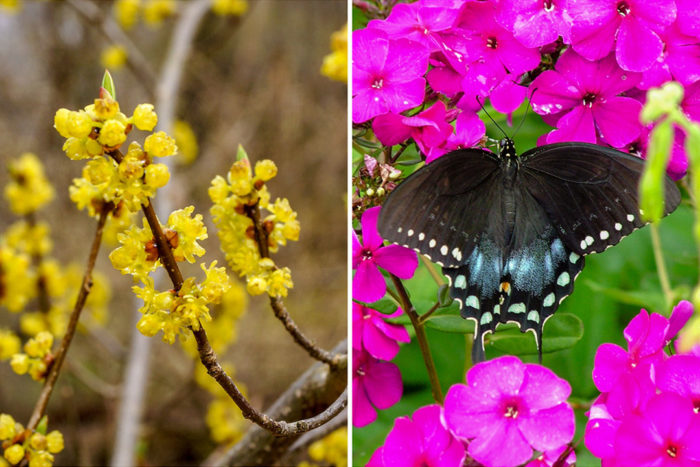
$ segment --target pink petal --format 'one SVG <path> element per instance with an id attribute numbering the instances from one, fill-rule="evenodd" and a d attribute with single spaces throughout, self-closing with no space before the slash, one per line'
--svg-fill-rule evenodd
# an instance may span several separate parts
<path id="1" fill-rule="evenodd" d="M 522 436 L 515 423 L 511 423 L 503 422 L 500 426 L 496 426 L 489 437 L 484 436 L 476 438 L 469 444 L 468 449 L 469 454 L 476 460 L 486 465 L 497 466 L 514 466 L 519 465 L 527 461 L 532 456 L 532 449 Z"/>
<path id="2" fill-rule="evenodd" d="M 372 72 L 384 68 L 389 48 L 389 42 L 385 33 L 367 29 L 354 31 L 352 35 L 353 57 L 353 67 Z"/>
<path id="3" fill-rule="evenodd" d="M 627 465 L 657 465 L 662 448 L 662 440 L 654 428 L 648 420 L 641 416 L 633 414 L 625 418 L 622 422 L 617 431 L 615 439 L 615 452 L 618 458 L 626 459 Z"/>
<path id="4" fill-rule="evenodd" d="M 456 384 L 449 389 L 444 402 L 444 419 L 448 428 L 457 436 L 463 439 L 469 439 L 491 431 L 494 424 L 498 424 L 504 417 L 498 412 L 500 399 L 495 395 L 491 398 L 485 398 L 466 385 Z"/>
<path id="5" fill-rule="evenodd" d="M 678 9 L 677 19 L 680 29 L 686 34 L 693 36 L 700 36 L 700 22 L 698 22 L 696 18 L 700 17 L 700 4 L 695 0 L 676 0 L 677 9 Z"/>
<path id="6" fill-rule="evenodd" d="M 520 420 L 518 424 L 519 429 L 522 435 L 529 443 L 533 448 L 539 451 L 543 451 L 556 448 L 572 440 L 575 429 L 575 421 L 573 409 L 566 402 L 552 408 L 540 411 Z"/>
<path id="7" fill-rule="evenodd" d="M 410 337 L 408 332 L 403 325 L 389 323 L 378 317 L 371 319 L 375 324 L 377 328 L 381 330 L 384 334 L 392 339 L 397 341 L 406 343 L 410 342 Z M 389 316 L 394 317 L 394 315 L 387 315 L 387 319 Z"/>
<path id="8" fill-rule="evenodd" d="M 353 279 L 352 295 L 353 299 L 367 303 L 371 303 L 379 300 L 386 294 L 386 284 L 383 276 L 379 271 L 373 261 L 365 261 L 360 263 Z"/>
<path id="9" fill-rule="evenodd" d="M 672 340 L 680 330 L 685 325 L 692 315 L 694 310 L 693 304 L 686 300 L 681 300 L 673 309 L 669 321 L 669 326 L 665 338 L 665 345 Z"/>
<path id="10" fill-rule="evenodd" d="M 580 105 L 582 97 L 581 91 L 569 80 L 567 76 L 552 70 L 548 70 L 539 75 L 532 83 L 529 88 L 532 94 L 531 101 L 533 110 L 540 115 L 558 114 L 565 110 L 574 108 Z"/>
<path id="11" fill-rule="evenodd" d="M 621 374 L 627 371 L 628 366 L 629 356 L 625 350 L 614 344 L 604 343 L 598 349 L 595 356 L 594 365 L 592 374 L 593 382 L 600 392 L 606 392 L 610 391 L 618 380 Z"/>
<path id="12" fill-rule="evenodd" d="M 353 378 L 353 391 L 352 395 L 353 399 L 352 403 L 353 415 L 352 413 L 353 422 L 353 426 L 360 427 L 365 426 L 376 420 L 377 415 L 375 410 L 370 403 L 361 381 L 357 378 Z"/>
<path id="13" fill-rule="evenodd" d="M 408 279 L 413 276 L 418 265 L 417 253 L 405 247 L 397 245 L 389 245 L 375 251 L 374 257 L 378 265 L 393 274 L 402 279 Z"/>
<path id="14" fill-rule="evenodd" d="M 363 260 L 362 257 L 362 252 L 363 248 L 354 230 L 352 232 L 352 269 L 356 269 Z"/>
<path id="15" fill-rule="evenodd" d="M 381 208 L 378 206 L 366 210 L 363 214 L 361 219 L 362 235 L 362 243 L 366 249 L 375 250 L 383 245 L 383 241 L 377 229 L 377 222 Z"/>
<path id="16" fill-rule="evenodd" d="M 400 370 L 395 364 L 370 358 L 366 366 L 366 373 L 363 379 L 363 383 L 368 397 L 372 404 L 379 409 L 385 409 L 390 407 L 397 403 L 401 398 L 403 391 L 403 385 Z"/>
<path id="17" fill-rule="evenodd" d="M 352 105 L 352 121 L 355 123 L 362 123 L 378 115 L 384 114 L 389 111 L 389 107 L 377 90 L 360 90 L 353 96 Z"/>
<path id="18" fill-rule="evenodd" d="M 426 73 L 428 66 L 429 50 L 417 42 L 405 39 L 398 39 L 389 41 L 387 56 L 384 66 L 384 70 L 389 73 L 388 77 L 394 82 L 407 82 L 422 76 Z"/>
<path id="19" fill-rule="evenodd" d="M 700 403 L 700 357 L 693 355 L 674 355 L 657 367 L 656 380 L 659 389 L 663 391 L 674 393 L 690 398 Z"/>
<path id="20" fill-rule="evenodd" d="M 645 417 L 652 422 L 658 434 L 665 439 L 670 440 L 677 440 L 682 438 L 692 419 L 697 416 L 693 410 L 693 406 L 690 400 L 676 394 L 662 393 L 655 396 L 648 404 L 645 411 Z"/>
<path id="21" fill-rule="evenodd" d="M 408 139 L 411 135 L 412 128 L 403 122 L 404 118 L 403 116 L 391 113 L 377 116 L 373 121 L 372 128 L 376 136 L 383 145 L 388 146 L 392 146 L 400 143 Z"/>
<path id="22" fill-rule="evenodd" d="M 395 420 L 394 425 L 387 437 L 383 449 L 383 455 L 384 465 L 388 467 L 400 467 L 414 465 L 418 464 L 422 453 L 423 441 L 422 433 L 415 424 L 407 417 L 400 417 Z"/>
<path id="23" fill-rule="evenodd" d="M 570 141 L 596 143 L 597 141 L 594 125 L 594 121 L 591 109 L 580 105 L 559 119 L 557 123 L 558 129 L 550 132 L 546 140 L 550 144 L 558 142 L 565 142 Z"/>
<path id="24" fill-rule="evenodd" d="M 395 357 L 399 350 L 399 346 L 396 341 L 392 340 L 383 333 L 371 322 L 368 322 L 363 328 L 362 341 L 365 349 L 373 356 L 379 359 L 386 360 L 391 360 Z"/>
<path id="25" fill-rule="evenodd" d="M 498 111 L 502 113 L 511 113 L 517 109 L 526 97 L 528 88 L 517 84 L 509 76 L 500 83 L 491 93 L 490 97 L 493 107 Z"/>
<path id="26" fill-rule="evenodd" d="M 540 61 L 540 55 L 536 48 L 528 48 L 524 46 L 518 41 L 511 36 L 499 37 L 498 52 L 498 57 L 509 72 L 515 75 L 519 75 L 536 67 Z"/>
<path id="27" fill-rule="evenodd" d="M 445 467 L 462 466 L 464 463 L 466 455 L 466 451 L 464 445 L 456 439 L 452 439 L 452 441 L 448 447 L 442 451 L 441 455 L 433 465 L 436 467 Z"/>
<path id="28" fill-rule="evenodd" d="M 484 396 L 492 400 L 497 400 L 501 394 L 514 395 L 518 394 L 526 377 L 525 375 L 527 367 L 516 357 L 510 356 L 504 356 L 493 360 L 479 363 L 470 369 L 466 376 L 468 385 L 474 392 L 479 392 Z"/>
<path id="29" fill-rule="evenodd" d="M 519 391 L 520 396 L 523 398 L 526 404 L 531 411 L 536 411 L 557 406 L 566 401 L 571 392 L 571 387 L 567 381 L 559 377 L 551 370 L 543 366 L 531 364 L 526 364 L 526 369 L 524 381 Z"/>
<path id="30" fill-rule="evenodd" d="M 365 319 L 364 316 L 365 316 L 362 310 L 364 307 L 354 302 L 352 304 L 352 327 L 353 331 L 352 336 L 352 345 L 353 349 L 360 350 L 362 349 L 362 338 L 363 334 L 362 330 L 364 326 Z"/>
<path id="31" fill-rule="evenodd" d="M 661 54 L 663 49 L 663 43 L 656 33 L 638 21 L 632 18 L 625 18 L 621 23 L 617 38 L 616 58 L 621 67 L 626 70 L 641 72 L 651 67 L 652 65 Z M 641 48 L 640 44 L 645 44 Z"/>
<path id="32" fill-rule="evenodd" d="M 383 446 L 380 446 L 372 455 L 369 460 L 365 467 L 384 467 L 385 465 L 383 459 Z"/>
<path id="33" fill-rule="evenodd" d="M 621 147 L 634 140 L 639 136 L 642 130 L 642 126 L 639 120 L 639 114 L 642 108 L 642 104 L 638 101 L 634 99 L 626 97 L 612 97 L 606 99 L 604 103 L 594 104 L 592 109 L 595 122 L 603 137 L 614 147 Z"/>
<path id="34" fill-rule="evenodd" d="M 426 77 L 428 82 L 433 90 L 445 95 L 450 98 L 454 98 L 457 93 L 461 92 L 461 86 L 462 76 L 449 66 L 441 66 L 430 69 Z"/>
<path id="35" fill-rule="evenodd" d="M 584 441 L 586 447 L 598 458 L 609 458 L 615 455 L 614 445 L 615 435 L 621 422 L 615 420 L 595 419 L 590 419 L 586 426 Z"/>
<path id="36" fill-rule="evenodd" d="M 411 80 L 403 82 L 387 82 L 381 90 L 381 98 L 386 102 L 385 106 L 387 110 L 395 113 L 399 113 L 403 111 L 417 106 L 421 104 L 425 96 L 425 78 L 418 77 Z M 353 99 L 353 109 L 355 105 L 355 101 Z"/>
<path id="37" fill-rule="evenodd" d="M 616 33 L 620 23 L 619 17 L 613 10 L 600 11 L 604 15 L 591 24 L 575 21 L 572 26 L 571 35 L 572 47 L 579 54 L 589 60 L 596 60 L 604 57 L 609 53 L 613 46 Z M 599 6 L 594 4 L 598 2 L 589 2 L 593 4 L 591 12 L 599 10 Z M 580 4 L 583 10 L 586 2 L 578 2 L 572 2 L 572 5 Z M 577 18 L 577 13 L 570 11 L 573 18 Z"/>

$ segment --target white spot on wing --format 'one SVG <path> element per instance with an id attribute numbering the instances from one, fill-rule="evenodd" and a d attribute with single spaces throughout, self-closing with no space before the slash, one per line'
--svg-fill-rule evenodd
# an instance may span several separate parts
<path id="1" fill-rule="evenodd" d="M 545 298 L 543 302 L 543 306 L 545 307 L 549 307 L 553 305 L 555 301 L 555 294 L 552 292 L 550 292 Z"/>
<path id="2" fill-rule="evenodd" d="M 509 314 L 510 313 L 517 314 L 524 313 L 526 312 L 526 308 L 524 303 L 514 303 L 516 304 L 512 304 L 508 309 Z"/>
<path id="3" fill-rule="evenodd" d="M 436 244 L 436 240 L 435 239 L 431 239 L 429 242 L 429 246 L 430 248 L 434 248 Z"/>
<path id="4" fill-rule="evenodd" d="M 480 324 L 484 325 L 490 323 L 493 319 L 493 317 L 491 313 L 489 312 L 485 312 L 481 317 Z"/>
<path id="5" fill-rule="evenodd" d="M 415 234 L 414 233 L 413 229 L 409 229 L 407 233 L 408 236 L 411 237 Z"/>
<path id="6" fill-rule="evenodd" d="M 560 275 L 557 280 L 558 285 L 563 287 L 569 284 L 570 280 L 570 275 L 565 271 L 560 274 Z"/>
<path id="7" fill-rule="evenodd" d="M 573 264 L 574 264 L 579 260 L 580 256 L 574 252 L 571 252 L 569 256 L 569 261 Z"/>
<path id="8" fill-rule="evenodd" d="M 452 250 L 452 254 L 454 258 L 458 261 L 461 261 L 462 259 L 462 254 L 460 249 L 459 248 L 455 248 Z"/>
<path id="9" fill-rule="evenodd" d="M 582 240 L 580 243 L 580 246 L 581 250 L 585 250 L 587 247 L 588 246 L 586 242 L 584 241 L 586 240 Z"/>
<path id="10" fill-rule="evenodd" d="M 421 232 L 418 237 L 419 241 L 423 241 L 425 237 L 425 234 L 422 232 Z"/>
<path id="11" fill-rule="evenodd" d="M 614 227 L 616 231 L 621 231 L 622 229 L 622 225 L 620 223 L 616 223 L 615 222 Z"/>
<path id="12" fill-rule="evenodd" d="M 636 217 L 632 214 L 628 214 L 627 216 L 627 220 L 630 222 L 633 222 L 635 218 Z"/>
<path id="13" fill-rule="evenodd" d="M 455 279 L 454 287 L 456 288 L 465 289 L 466 287 L 466 279 L 464 275 L 458 275 Z"/>
<path id="14" fill-rule="evenodd" d="M 480 306 L 478 297 L 474 296 L 475 295 L 472 295 L 468 296 L 465 302 L 465 305 L 472 308 L 479 309 Z"/>
<path id="15" fill-rule="evenodd" d="M 589 236 L 586 236 L 585 239 L 585 241 L 588 246 L 592 245 L 594 241 L 593 237 Z"/>
<path id="16" fill-rule="evenodd" d="M 535 310 L 531 310 L 528 314 L 527 319 L 534 322 L 539 323 L 539 315 L 537 311 Z"/>
<path id="17" fill-rule="evenodd" d="M 447 246 L 448 245 L 443 245 L 440 250 L 443 256 L 446 256 L 449 250 Z"/>
<path id="18" fill-rule="evenodd" d="M 602 230 L 599 235 L 601 240 L 607 240 L 609 237 L 609 232 L 605 230 Z"/>

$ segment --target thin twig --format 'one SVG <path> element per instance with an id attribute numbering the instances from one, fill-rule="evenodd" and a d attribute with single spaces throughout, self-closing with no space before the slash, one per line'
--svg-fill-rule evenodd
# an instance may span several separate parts
<path id="1" fill-rule="evenodd" d="M 440 404 L 443 404 L 443 396 L 435 365 L 431 353 L 427 340 L 424 327 L 420 322 L 419 316 L 410 300 L 401 280 L 391 273 L 391 278 L 395 285 L 400 297 L 404 311 L 409 317 L 414 328 L 419 345 L 426 367 L 431 385 L 431 388 L 434 400 Z"/>
<path id="2" fill-rule="evenodd" d="M 313 358 L 328 364 L 333 368 L 337 368 L 342 369 L 347 368 L 347 355 L 338 353 L 329 352 L 319 347 L 312 341 L 304 335 L 289 314 L 281 297 L 277 296 L 274 297 L 270 296 L 270 305 L 275 315 L 283 324 L 285 328 L 295 341 L 299 345 Z M 251 206 L 245 205 L 244 210 L 246 214 L 253 224 L 253 233 L 261 258 L 269 258 L 269 254 L 268 235 L 261 222 L 259 207 L 257 203 Z"/>
<path id="3" fill-rule="evenodd" d="M 81 287 L 64 336 L 50 368 L 40 395 L 35 406 L 27 426 L 31 430 L 35 429 L 44 414 L 62 366 L 64 360 L 76 330 L 80 315 L 83 309 L 92 285 L 92 271 L 94 267 L 101 243 L 103 229 L 112 205 L 106 202 L 102 207 L 86 268 Z"/>

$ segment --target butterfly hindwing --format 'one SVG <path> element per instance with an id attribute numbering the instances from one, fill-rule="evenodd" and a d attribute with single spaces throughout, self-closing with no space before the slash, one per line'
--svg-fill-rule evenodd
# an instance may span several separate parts
<path id="1" fill-rule="evenodd" d="M 519 175 L 530 192 L 545 209 L 552 223 L 556 226 L 563 241 L 579 255 L 602 252 L 645 224 L 640 217 L 637 187 L 644 167 L 644 160 L 613 149 L 586 143 L 559 143 L 535 148 L 523 154 L 521 170 Z M 665 183 L 665 214 L 672 212 L 680 202 L 680 193 L 672 180 L 667 177 Z"/>
<path id="2" fill-rule="evenodd" d="M 482 238 L 488 229 L 501 229 L 503 224 L 492 220 L 501 216 L 495 211 L 492 216 L 480 215 L 474 211 L 476 206 L 501 210 L 501 192 L 497 177 L 500 173 L 498 158 L 487 151 L 476 149 L 465 149 L 452 152 L 423 167 L 406 179 L 393 191 L 381 210 L 378 223 L 379 232 L 387 240 L 414 249 L 442 266 L 456 266 L 462 264 Z"/>

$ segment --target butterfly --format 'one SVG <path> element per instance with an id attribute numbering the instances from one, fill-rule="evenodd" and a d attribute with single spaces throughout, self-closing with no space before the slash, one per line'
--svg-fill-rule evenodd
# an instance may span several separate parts
<path id="1" fill-rule="evenodd" d="M 476 321 L 472 357 L 474 363 L 484 360 L 484 335 L 494 331 L 499 323 L 516 322 L 522 332 L 530 331 L 534 333 L 541 361 L 543 325 L 566 297 L 572 293 L 574 281 L 583 268 L 585 255 L 603 251 L 645 224 L 640 215 L 637 187 L 644 167 L 642 159 L 608 147 L 578 142 L 549 144 L 534 148 L 517 157 L 513 140 L 506 138 L 500 141 L 498 155 L 480 148 L 461 149 L 446 154 L 412 174 L 390 193 L 380 212 L 377 228 L 384 239 L 414 249 L 442 267 L 450 285 L 450 296 L 460 304 L 461 316 Z M 664 215 L 673 212 L 680 202 L 680 192 L 672 180 L 666 176 L 664 183 L 665 197 Z"/>

